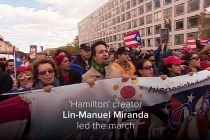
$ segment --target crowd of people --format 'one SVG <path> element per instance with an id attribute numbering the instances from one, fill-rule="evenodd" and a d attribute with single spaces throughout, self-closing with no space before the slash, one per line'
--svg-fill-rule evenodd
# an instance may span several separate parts
<path id="1" fill-rule="evenodd" d="M 0 95 L 9 91 L 17 92 L 23 89 L 29 89 L 31 90 L 42 89 L 46 92 L 50 92 L 55 87 L 76 84 L 84 82 L 90 85 L 91 88 L 95 83 L 98 80 L 116 78 L 122 78 L 122 80 L 126 82 L 130 79 L 135 79 L 138 77 L 160 77 L 163 81 L 168 77 L 174 77 L 188 74 L 191 75 L 203 70 L 210 70 L 210 59 L 209 55 L 210 45 L 207 45 L 202 51 L 192 51 L 187 49 L 182 51 L 177 51 L 167 50 L 167 45 L 160 43 L 155 51 L 151 50 L 144 52 L 139 52 L 132 48 L 122 47 L 118 48 L 117 51 L 111 50 L 108 51 L 108 45 L 103 41 L 97 41 L 90 46 L 83 44 L 80 45 L 80 53 L 73 58 L 64 50 L 57 50 L 54 56 L 49 56 L 43 53 L 37 54 L 36 58 L 32 60 L 28 60 L 25 56 L 22 57 L 23 61 L 27 61 L 30 63 L 30 67 L 22 71 L 16 72 L 14 66 L 14 59 L 4 60 L 0 60 Z M 0 96 L 0 101 L 10 98 L 10 95 Z M 21 97 L 24 103 L 31 103 L 31 101 L 25 97 Z"/>

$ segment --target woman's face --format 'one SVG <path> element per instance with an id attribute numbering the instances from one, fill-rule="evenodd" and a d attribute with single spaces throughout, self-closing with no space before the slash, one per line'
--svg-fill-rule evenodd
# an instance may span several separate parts
<path id="1" fill-rule="evenodd" d="M 189 65 L 190 65 L 194 67 L 200 67 L 200 58 L 195 54 L 193 54 L 189 61 Z"/>
<path id="2" fill-rule="evenodd" d="M 150 61 L 146 61 L 143 65 L 143 67 L 140 71 L 139 69 L 139 73 L 143 76 L 141 77 L 153 77 L 153 67 L 151 62 Z"/>
<path id="3" fill-rule="evenodd" d="M 61 63 L 60 68 L 64 70 L 70 70 L 70 63 L 67 57 L 65 57 Z"/>
<path id="4" fill-rule="evenodd" d="M 55 70 L 56 69 L 52 68 L 51 64 L 47 63 L 45 64 L 40 64 L 38 68 L 38 77 L 45 86 L 47 86 L 53 83 L 55 78 Z"/>
<path id="5" fill-rule="evenodd" d="M 25 73 L 23 73 L 21 77 L 18 79 L 20 82 L 20 86 L 21 88 L 25 88 L 29 85 L 33 83 L 33 81 L 32 76 L 28 75 Z"/>
<path id="6" fill-rule="evenodd" d="M 176 74 L 181 74 L 181 65 L 179 65 L 173 64 L 171 68 L 168 68 L 171 73 Z"/>

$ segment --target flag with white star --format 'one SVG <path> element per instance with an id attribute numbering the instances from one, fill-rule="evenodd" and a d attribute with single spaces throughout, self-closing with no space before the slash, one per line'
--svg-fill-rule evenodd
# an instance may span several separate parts
<path id="1" fill-rule="evenodd" d="M 132 32 L 131 32 L 125 35 L 124 38 L 125 45 L 128 47 L 133 47 L 142 46 L 141 36 L 139 32 L 140 31 L 134 31 Z"/>

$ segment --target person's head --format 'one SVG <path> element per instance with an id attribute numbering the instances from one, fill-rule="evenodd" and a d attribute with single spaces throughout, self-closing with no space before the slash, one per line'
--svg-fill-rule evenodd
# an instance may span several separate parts
<path id="1" fill-rule="evenodd" d="M 122 62 L 128 62 L 130 57 L 129 56 L 129 49 L 126 47 L 119 47 L 117 51 L 118 56 L 118 60 Z"/>
<path id="2" fill-rule="evenodd" d="M 187 65 L 187 66 L 191 67 L 195 67 L 196 68 L 200 67 L 200 59 L 198 55 L 194 52 L 189 52 L 191 53 L 187 53 L 187 54 L 183 56 L 183 60 L 185 60 Z"/>
<path id="3" fill-rule="evenodd" d="M 14 59 L 10 59 L 6 61 L 6 68 L 10 73 L 14 73 Z"/>
<path id="4" fill-rule="evenodd" d="M 91 54 L 93 59 L 97 64 L 104 65 L 108 65 L 110 61 L 109 58 L 109 56 L 107 48 L 107 44 L 103 41 L 96 41 L 96 42 L 92 44 L 91 49 Z"/>
<path id="5" fill-rule="evenodd" d="M 34 85 L 40 81 L 46 86 L 47 86 L 53 83 L 55 79 L 55 77 L 58 77 L 58 75 L 55 64 L 50 60 L 44 59 L 42 60 L 41 60 L 36 63 L 35 64 L 33 68 L 33 75 L 34 81 Z"/>
<path id="6" fill-rule="evenodd" d="M 200 61 L 208 61 L 208 56 L 206 55 L 199 55 Z"/>
<path id="7" fill-rule="evenodd" d="M 109 58 L 110 56 L 110 62 L 113 62 L 115 58 L 114 57 L 114 53 L 110 53 Z"/>
<path id="8" fill-rule="evenodd" d="M 181 63 L 182 65 L 185 61 L 178 58 L 179 57 L 174 56 L 170 56 L 168 57 L 164 60 L 164 64 L 162 69 L 161 72 L 165 75 L 171 75 L 176 76 L 180 74 L 181 74 Z"/>
<path id="9" fill-rule="evenodd" d="M 70 62 L 68 58 L 64 55 L 59 55 L 55 57 L 54 60 L 56 64 L 60 71 L 61 70 L 66 70 L 64 71 L 70 70 Z"/>
<path id="10" fill-rule="evenodd" d="M 55 54 L 54 53 L 53 60 L 56 56 L 61 55 L 65 55 L 71 62 L 71 57 L 70 56 L 67 52 L 67 51 L 59 49 L 58 49 Z"/>
<path id="11" fill-rule="evenodd" d="M 0 71 L 1 71 L 5 72 L 6 70 L 6 66 L 4 62 L 0 62 Z"/>
<path id="12" fill-rule="evenodd" d="M 152 49 L 148 51 L 149 54 L 154 55 L 154 51 Z"/>
<path id="13" fill-rule="evenodd" d="M 144 59 L 145 57 L 148 53 L 141 53 L 139 57 L 139 59 Z"/>
<path id="14" fill-rule="evenodd" d="M 155 63 L 155 58 L 153 54 L 146 54 L 144 58 L 145 59 L 147 59 L 151 61 L 154 67 Z"/>
<path id="15" fill-rule="evenodd" d="M 29 71 L 23 71 L 25 72 L 20 72 L 18 76 L 17 77 L 17 87 L 20 88 L 20 87 L 23 88 L 27 88 L 28 83 L 29 84 L 33 84 L 33 80 L 32 73 Z"/>
<path id="16" fill-rule="evenodd" d="M 4 42 L 4 40 L 3 36 L 0 35 L 0 47 L 2 47 Z"/>
<path id="17" fill-rule="evenodd" d="M 139 76 L 140 77 L 153 77 L 153 66 L 151 62 L 147 59 L 140 59 L 137 63 L 135 67 L 136 70 L 135 75 Z"/>
<path id="18" fill-rule="evenodd" d="M 90 58 L 90 46 L 85 44 L 81 44 L 80 47 L 80 54 L 82 58 L 86 60 Z"/>

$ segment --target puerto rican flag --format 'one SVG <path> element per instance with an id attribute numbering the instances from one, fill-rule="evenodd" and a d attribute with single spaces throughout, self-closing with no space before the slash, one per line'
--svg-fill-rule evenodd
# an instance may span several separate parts
<path id="1" fill-rule="evenodd" d="M 187 47 L 187 43 L 183 43 L 182 45 L 183 46 L 181 47 L 185 49 Z"/>
<path id="2" fill-rule="evenodd" d="M 4 101 L 0 102 L 0 140 L 8 140 L 21 139 L 22 136 L 24 132 L 28 119 L 30 113 L 30 109 L 29 105 L 25 104 L 23 104 L 21 98 L 20 100 L 20 96 L 16 96 L 16 97 L 11 98 Z"/>
<path id="3" fill-rule="evenodd" d="M 204 38 L 206 39 L 201 39 L 200 44 L 202 45 L 206 45 L 210 43 L 210 38 Z"/>
<path id="4" fill-rule="evenodd" d="M 22 61 L 18 55 L 19 54 L 15 53 L 15 70 L 18 72 L 29 71 L 30 70 L 30 66 L 28 62 L 26 61 Z"/>
<path id="5" fill-rule="evenodd" d="M 131 47 L 142 46 L 141 36 L 140 35 L 139 31 L 134 31 L 132 32 L 131 32 L 125 35 L 124 38 L 125 45 L 128 47 Z"/>
<path id="6" fill-rule="evenodd" d="M 193 37 L 189 37 L 187 38 L 187 42 L 188 46 L 187 44 L 188 49 L 193 50 L 197 49 L 196 48 L 196 39 Z"/>

